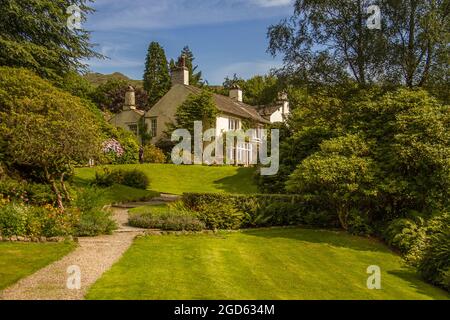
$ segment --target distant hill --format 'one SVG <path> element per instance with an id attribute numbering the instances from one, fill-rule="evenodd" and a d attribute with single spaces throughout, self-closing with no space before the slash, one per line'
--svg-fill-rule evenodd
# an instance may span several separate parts
<path id="1" fill-rule="evenodd" d="M 143 87 L 143 81 L 141 80 L 135 80 L 131 79 L 123 74 L 119 72 L 116 72 L 112 74 L 107 74 L 107 75 L 99 73 L 89 73 L 85 75 L 84 74 L 84 78 L 88 80 L 92 85 L 97 86 L 98 86 L 107 82 L 110 80 L 122 80 L 126 81 L 131 85 L 137 87 Z"/>

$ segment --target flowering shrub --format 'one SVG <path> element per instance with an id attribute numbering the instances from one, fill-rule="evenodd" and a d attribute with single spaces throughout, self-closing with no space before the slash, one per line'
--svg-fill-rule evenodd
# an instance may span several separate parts
<path id="1" fill-rule="evenodd" d="M 105 141 L 104 141 L 102 145 L 102 150 L 105 154 L 112 153 L 117 156 L 121 158 L 124 154 L 124 150 L 121 145 L 120 142 L 115 139 L 110 139 Z"/>

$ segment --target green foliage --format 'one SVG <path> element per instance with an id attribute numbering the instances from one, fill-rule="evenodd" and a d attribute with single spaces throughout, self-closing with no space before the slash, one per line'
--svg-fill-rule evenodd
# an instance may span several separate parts
<path id="1" fill-rule="evenodd" d="M 214 103 L 212 94 L 205 90 L 198 94 L 193 94 L 189 95 L 187 99 L 178 107 L 175 116 L 175 120 L 174 129 L 187 129 L 193 136 L 194 130 L 194 121 L 202 121 L 205 127 L 210 127 L 216 124 L 214 122 L 218 112 L 218 110 Z"/>
<path id="2" fill-rule="evenodd" d="M 96 236 L 104 234 L 111 234 L 116 228 L 117 230 L 117 225 L 112 218 L 112 214 L 109 210 L 94 209 L 84 212 L 82 212 L 79 221 L 75 227 L 77 236 Z"/>
<path id="3" fill-rule="evenodd" d="M 243 101 L 249 105 L 258 106 L 267 105 L 275 102 L 277 98 L 279 90 L 279 82 L 277 78 L 272 75 L 262 76 L 258 75 L 246 80 L 237 77 L 236 73 L 232 79 L 228 78 L 230 77 L 225 78 L 223 85 L 223 89 L 218 91 L 218 93 L 228 96 L 229 95 L 229 91 L 233 86 L 238 85 L 243 91 Z"/>
<path id="4" fill-rule="evenodd" d="M 0 208 L 0 233 L 4 236 L 44 236 L 48 237 L 61 236 L 65 236 L 73 234 L 73 227 L 78 219 L 79 213 L 75 210 L 67 210 L 64 213 L 59 210 L 52 207 L 53 206 L 36 207 L 18 204 L 8 204 Z"/>
<path id="5" fill-rule="evenodd" d="M 193 64 L 195 63 L 194 62 L 195 58 L 193 53 L 189 47 L 185 46 L 181 52 L 181 56 L 184 56 L 186 60 L 186 67 L 188 68 L 189 74 L 189 83 L 191 86 L 202 87 L 203 85 L 202 72 L 200 71 L 196 71 L 198 70 L 198 66 Z"/>
<path id="6" fill-rule="evenodd" d="M 309 194 L 318 196 L 323 202 L 328 202 L 330 209 L 336 212 L 343 228 L 349 230 L 348 220 L 352 210 L 362 210 L 364 205 L 367 205 L 370 196 L 374 195 L 374 191 L 373 182 L 376 170 L 371 159 L 366 157 L 368 153 L 369 148 L 360 137 L 350 135 L 329 140 L 321 144 L 321 151 L 309 157 L 303 161 L 293 173 L 287 183 L 287 190 L 294 193 Z"/>
<path id="7" fill-rule="evenodd" d="M 384 234 L 384 238 L 389 244 L 398 249 L 404 256 L 406 261 L 410 264 L 417 267 L 423 278 L 428 281 L 449 291 L 450 291 L 450 285 L 448 276 L 450 271 L 450 216 L 447 212 L 426 220 L 421 217 L 416 217 L 408 219 L 403 218 L 392 221 L 388 226 Z"/>
<path id="8" fill-rule="evenodd" d="M 295 108 L 287 129 L 282 131 L 282 139 L 280 151 L 280 172 L 276 177 L 258 179 L 263 191 L 285 192 L 278 184 L 270 183 L 277 180 L 282 181 L 287 178 L 286 187 L 289 192 L 318 197 L 329 205 L 329 211 L 340 217 L 342 226 L 347 228 L 351 210 L 361 212 L 354 222 L 360 224 L 363 220 L 370 225 L 378 221 L 387 221 L 403 216 L 412 210 L 426 214 L 443 210 L 449 205 L 447 196 L 450 192 L 450 163 L 449 106 L 441 104 L 424 91 L 400 89 L 393 92 L 384 93 L 375 87 L 372 90 L 357 91 L 350 89 L 336 96 L 327 91 L 327 95 L 319 93 L 310 97 Z"/>
<path id="9" fill-rule="evenodd" d="M 74 205 L 80 212 L 79 218 L 74 227 L 74 233 L 78 236 L 95 236 L 103 234 L 110 234 L 118 227 L 112 218 L 112 214 L 110 210 L 102 208 L 104 207 L 105 190 L 90 187 L 78 190 Z"/>
<path id="10" fill-rule="evenodd" d="M 450 222 L 447 218 L 447 226 L 443 227 L 440 233 L 434 234 L 430 236 L 427 249 L 422 259 L 419 264 L 418 268 L 423 278 L 432 283 L 445 289 L 450 292 Z"/>
<path id="11" fill-rule="evenodd" d="M 91 95 L 93 100 L 96 104 L 100 110 L 107 111 L 114 113 L 119 113 L 123 110 L 125 95 L 130 85 L 130 81 L 122 80 L 116 80 L 112 79 L 107 81 L 107 82 L 98 86 Z M 147 111 L 150 107 L 148 104 L 148 98 L 147 94 L 143 89 L 139 87 L 134 87 L 135 93 L 136 105 L 138 109 Z"/>
<path id="12" fill-rule="evenodd" d="M 144 83 L 144 89 L 148 95 L 148 106 L 151 107 L 163 97 L 171 88 L 171 78 L 169 72 L 167 59 L 163 48 L 156 42 L 151 42 L 148 49 L 145 66 L 144 77 L 143 75 Z"/>
<path id="13" fill-rule="evenodd" d="M 69 1 L 65 0 L 31 0 L 26 2 L 19 0 L 0 1 L 0 66 L 24 67 L 32 70 L 44 78 L 60 80 L 67 72 L 85 70 L 86 66 L 82 61 L 91 58 L 103 58 L 100 54 L 93 51 L 93 46 L 89 43 L 90 33 L 85 30 L 70 30 L 67 26 L 68 16 L 65 10 L 71 5 L 78 5 L 81 10 L 81 20 L 83 24 L 86 20 L 87 15 L 93 11 L 87 4 L 86 0 Z"/>
<path id="14" fill-rule="evenodd" d="M 73 96 L 52 86 L 48 81 L 42 79 L 30 72 L 23 69 L 16 69 L 1 67 L 0 72 L 0 117 L 2 121 L 0 125 L 0 135 L 6 143 L 4 151 L 6 161 L 11 166 L 29 167 L 46 182 L 52 185 L 52 189 L 57 197 L 59 207 L 63 208 L 61 193 L 56 185 L 56 181 L 64 181 L 64 175 L 72 173 L 74 164 L 85 164 L 91 159 L 98 159 L 100 155 L 100 129 L 94 116 L 86 107 L 81 99 Z"/>
<path id="15" fill-rule="evenodd" d="M 105 168 L 103 173 L 96 172 L 96 176 L 94 181 L 94 185 L 105 187 L 109 187 L 115 184 L 120 184 L 138 189 L 146 190 L 150 183 L 149 179 L 145 173 L 137 169 L 131 170 L 124 170 L 120 169 L 110 170 L 107 168 Z"/>
<path id="16" fill-rule="evenodd" d="M 203 193 L 185 193 L 182 199 L 183 203 L 188 209 L 198 213 L 200 219 L 206 223 L 209 228 L 230 228 L 235 229 L 253 227 L 283 226 L 300 225 L 322 227 L 336 227 L 339 223 L 337 217 L 325 211 L 327 207 L 315 199 L 294 195 L 234 195 Z"/>
<path id="17" fill-rule="evenodd" d="M 109 152 L 105 153 L 102 159 L 102 163 L 109 164 L 134 164 L 138 163 L 139 157 L 139 145 L 136 137 L 133 133 L 122 128 L 118 128 L 108 127 L 105 135 L 118 141 L 120 145 L 123 150 L 123 154 L 118 154 L 114 152 Z"/>
<path id="18" fill-rule="evenodd" d="M 137 213 L 131 213 L 129 220 L 129 224 L 134 227 L 152 229 L 159 229 L 171 231 L 200 231 L 205 229 L 205 224 L 201 222 L 193 212 L 191 212 L 179 204 L 170 204 L 172 205 L 162 207 L 158 206 L 150 206 L 144 207 Z"/>
<path id="19" fill-rule="evenodd" d="M 144 162 L 147 163 L 166 163 L 166 157 L 163 151 L 154 145 L 152 144 L 148 144 L 144 146 Z"/>
<path id="20" fill-rule="evenodd" d="M 268 32 L 270 53 L 275 56 L 282 54 L 286 66 L 281 70 L 283 75 L 309 85 L 347 83 L 351 80 L 363 86 L 378 82 L 400 85 L 404 84 L 411 87 L 448 83 L 448 61 L 449 55 L 448 40 L 449 20 L 447 16 L 448 6 L 447 1 L 421 0 L 375 1 L 382 9 L 381 31 L 369 29 L 366 25 L 370 16 L 367 12 L 367 1 L 296 0 L 294 6 L 294 12 L 291 18 L 282 20 L 279 24 L 270 26 Z"/>

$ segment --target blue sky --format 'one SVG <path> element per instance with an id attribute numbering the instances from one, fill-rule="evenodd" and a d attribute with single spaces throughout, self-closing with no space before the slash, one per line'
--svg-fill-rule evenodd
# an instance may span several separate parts
<path id="1" fill-rule="evenodd" d="M 98 44 L 96 50 L 111 58 L 103 61 L 91 60 L 89 64 L 92 71 L 104 73 L 120 72 L 134 79 L 142 79 L 145 59 L 148 46 L 151 41 L 158 41 L 165 49 L 168 59 L 177 57 L 184 46 L 189 45 L 196 58 L 195 62 L 203 72 L 205 78 L 211 84 L 221 84 L 226 76 L 231 76 L 235 73 L 244 78 L 248 78 L 256 74 L 264 74 L 272 68 L 281 66 L 281 58 L 274 59 L 266 52 L 268 41 L 266 37 L 267 27 L 292 14 L 292 0 L 136 0 L 132 1 L 116 0 L 98 0 L 92 5 L 97 11 L 89 17 L 88 21 L 84 27 L 92 32 L 92 42 Z"/>

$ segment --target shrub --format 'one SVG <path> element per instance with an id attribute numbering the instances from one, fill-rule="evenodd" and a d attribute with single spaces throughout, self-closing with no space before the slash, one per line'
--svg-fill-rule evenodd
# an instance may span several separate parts
<path id="1" fill-rule="evenodd" d="M 428 246 L 418 266 L 418 269 L 424 279 L 449 291 L 450 291 L 450 226 L 446 225 L 446 230 L 442 230 L 442 233 L 434 234 L 430 236 Z"/>
<path id="2" fill-rule="evenodd" d="M 245 219 L 246 221 L 246 214 L 238 209 L 231 203 L 212 202 L 208 204 L 204 204 L 198 208 L 197 214 L 200 221 L 204 222 L 208 229 L 227 229 L 232 230 L 241 228 L 244 224 Z"/>
<path id="3" fill-rule="evenodd" d="M 163 151 L 152 144 L 149 144 L 144 147 L 144 162 L 147 163 L 165 163 L 166 161 L 166 157 Z"/>
<path id="4" fill-rule="evenodd" d="M 402 254 L 406 254 L 411 251 L 415 243 L 418 241 L 419 237 L 423 236 L 423 231 L 417 223 L 411 219 L 401 218 L 395 220 L 388 224 L 383 234 L 383 237 L 387 244 L 394 248 L 399 250 Z"/>
<path id="5" fill-rule="evenodd" d="M 112 215 L 110 211 L 106 210 L 93 209 L 82 213 L 79 221 L 76 227 L 76 236 L 95 236 L 103 234 L 111 234 L 116 228 L 117 230 L 117 225 L 112 218 Z"/>
<path id="6" fill-rule="evenodd" d="M 96 172 L 96 176 L 93 184 L 98 186 L 105 187 L 109 187 L 115 184 L 120 184 L 135 188 L 140 189 L 146 190 L 150 183 L 149 179 L 144 172 L 136 169 L 132 170 L 126 170 L 118 169 L 111 171 L 107 168 L 105 168 L 103 173 Z"/>
<path id="7" fill-rule="evenodd" d="M 64 236 L 73 234 L 73 227 L 78 219 L 79 215 L 78 211 L 68 209 L 64 212 L 51 206 L 47 205 L 43 207 L 36 207 L 19 204 L 9 204 L 0 208 L 0 233 L 4 236 L 44 236 L 48 237 L 59 236 Z"/>
<path id="8" fill-rule="evenodd" d="M 157 206 L 153 207 L 144 208 L 143 212 L 131 215 L 129 219 L 129 224 L 135 227 L 153 229 L 159 229 L 173 231 L 200 231 L 205 229 L 205 224 L 198 219 L 195 214 L 188 210 L 180 203 L 176 203 L 162 208 Z"/>
<path id="9" fill-rule="evenodd" d="M 129 224 L 134 227 L 152 229 L 159 229 L 171 231 L 200 231 L 205 229 L 205 225 L 201 222 L 195 217 L 187 215 L 181 215 L 174 213 L 168 213 L 166 214 L 158 215 L 140 214 L 136 214 L 131 216 L 129 220 Z"/>
<path id="10" fill-rule="evenodd" d="M 139 170 L 131 170 L 129 171 L 125 171 L 123 177 L 123 181 L 121 184 L 134 188 L 146 190 L 150 183 L 149 179 L 145 173 Z"/>
<path id="11" fill-rule="evenodd" d="M 321 227 L 328 227 L 332 228 L 338 225 L 337 217 L 327 211 L 327 207 L 318 201 L 313 197 L 306 197 L 294 195 L 240 195 L 189 193 L 185 193 L 182 198 L 184 204 L 188 209 L 198 213 L 200 218 L 203 213 L 204 218 L 214 222 L 213 216 L 216 211 L 218 216 L 217 221 L 224 219 L 225 211 L 228 210 L 229 214 L 242 224 L 238 228 L 266 226 L 276 226 L 303 225 Z M 230 226 L 237 223 L 226 223 Z"/>

